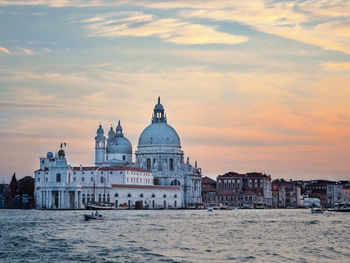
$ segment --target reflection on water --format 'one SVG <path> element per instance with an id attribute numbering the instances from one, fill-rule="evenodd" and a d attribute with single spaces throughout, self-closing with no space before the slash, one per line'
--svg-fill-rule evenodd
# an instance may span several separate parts
<path id="1" fill-rule="evenodd" d="M 103 211 L 106 220 L 84 222 L 83 217 L 84 211 L 49 211 L 27 210 L 0 210 L 0 262 L 234 262 L 350 262 L 350 213 L 337 213 L 311 214 L 309 210 L 248 210 L 216 211 L 209 213 L 204 210 L 122 211 Z"/>

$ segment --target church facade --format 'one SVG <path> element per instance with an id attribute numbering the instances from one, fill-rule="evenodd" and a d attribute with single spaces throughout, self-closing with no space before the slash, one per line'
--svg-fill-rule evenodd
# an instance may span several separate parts
<path id="1" fill-rule="evenodd" d="M 106 139 L 101 123 L 97 130 L 95 140 L 95 166 L 85 167 L 73 167 L 69 165 L 62 147 L 55 155 L 49 152 L 46 157 L 40 158 L 40 169 L 35 172 L 35 195 L 38 208 L 57 209 L 63 208 L 80 209 L 90 202 L 104 202 L 113 203 L 116 208 L 124 207 L 133 208 L 136 202 L 142 202 L 144 207 L 155 208 L 185 208 L 201 202 L 201 169 L 197 167 L 197 161 L 193 167 L 189 162 L 189 158 L 184 162 L 184 154 L 181 148 L 180 138 L 175 130 L 168 124 L 163 105 L 161 105 L 159 97 L 154 109 L 151 124 L 144 129 L 139 138 L 135 159 L 133 163 L 133 153 L 131 143 L 124 135 L 120 120 L 115 130 L 111 126 Z"/>

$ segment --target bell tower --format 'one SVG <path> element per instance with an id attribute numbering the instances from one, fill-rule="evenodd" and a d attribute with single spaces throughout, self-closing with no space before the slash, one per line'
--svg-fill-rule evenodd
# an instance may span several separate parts
<path id="1" fill-rule="evenodd" d="M 100 165 L 104 163 L 105 161 L 105 146 L 106 138 L 104 135 L 104 131 L 101 124 L 100 124 L 98 129 L 97 130 L 97 135 L 95 138 L 95 165 Z"/>

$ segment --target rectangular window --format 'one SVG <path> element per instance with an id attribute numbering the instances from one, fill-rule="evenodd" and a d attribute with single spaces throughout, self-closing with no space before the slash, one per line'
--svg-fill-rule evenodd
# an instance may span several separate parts
<path id="1" fill-rule="evenodd" d="M 61 174 L 56 174 L 56 182 L 61 182 Z"/>
<path id="2" fill-rule="evenodd" d="M 40 177 L 36 178 L 39 180 L 36 181 L 40 182 Z"/>
<path id="3" fill-rule="evenodd" d="M 85 178 L 83 176 L 81 180 L 82 180 L 83 183 L 85 180 Z"/>
<path id="4" fill-rule="evenodd" d="M 48 178 L 47 177 L 45 181 L 48 182 Z"/>
<path id="5" fill-rule="evenodd" d="M 91 177 L 90 180 L 90 182 L 93 182 L 93 177 Z"/>
<path id="6" fill-rule="evenodd" d="M 73 182 L 76 182 L 76 177 L 73 177 Z"/>

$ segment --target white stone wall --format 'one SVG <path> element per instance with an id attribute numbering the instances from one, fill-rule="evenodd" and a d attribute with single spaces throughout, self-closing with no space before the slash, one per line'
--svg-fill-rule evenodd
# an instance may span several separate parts
<path id="1" fill-rule="evenodd" d="M 112 191 L 112 200 L 117 208 L 121 208 L 120 205 L 126 204 L 127 207 L 131 207 L 135 205 L 136 201 L 142 201 L 144 207 L 148 206 L 152 209 L 163 208 L 181 208 L 181 189 L 174 190 L 162 189 L 136 188 L 138 189 L 132 188 L 123 188 L 113 187 L 111 193 Z"/>
<path id="2" fill-rule="evenodd" d="M 105 158 L 106 163 L 109 163 L 118 160 L 116 161 L 121 161 L 130 164 L 132 163 L 132 154 L 113 153 L 106 153 L 106 160 Z"/>

